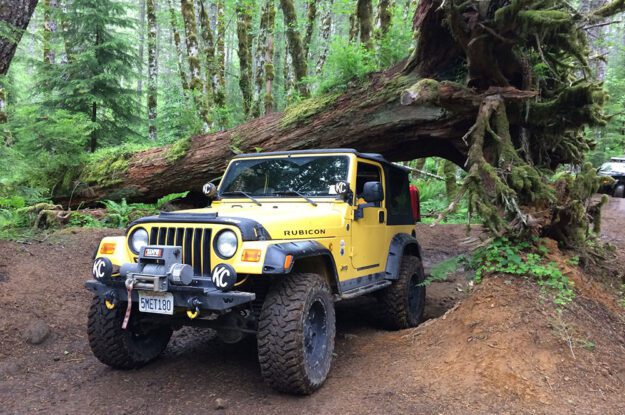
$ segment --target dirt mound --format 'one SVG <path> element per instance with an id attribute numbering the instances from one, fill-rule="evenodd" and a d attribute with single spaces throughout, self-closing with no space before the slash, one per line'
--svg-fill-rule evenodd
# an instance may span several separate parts
<path id="1" fill-rule="evenodd" d="M 625 414 L 625 326 L 623 314 L 613 296 L 581 273 L 577 275 L 579 292 L 575 302 L 559 313 L 534 283 L 520 278 L 491 278 L 471 291 L 462 272 L 429 288 L 426 313 L 431 319 L 414 330 L 387 332 L 378 328 L 373 301 L 361 300 L 337 308 L 337 351 L 328 383 L 312 397 L 298 398 L 275 393 L 261 381 L 253 340 L 230 346 L 218 342 L 211 331 L 187 328 L 176 332 L 163 358 L 139 371 L 114 371 L 100 364 L 90 353 L 86 339 L 86 311 L 91 297 L 82 284 L 89 274 L 92 253 L 100 238 L 111 230 L 66 230 L 41 243 L 22 244 L 0 241 L 0 390 L 1 413 L 152 413 L 279 413 L 429 413 L 459 414 L 474 413 L 570 413 Z M 445 225 L 433 228 L 418 226 L 428 266 L 466 250 L 464 226 Z M 29 345 L 22 339 L 21 332 L 35 319 L 44 320 L 52 332 L 41 345 Z"/>

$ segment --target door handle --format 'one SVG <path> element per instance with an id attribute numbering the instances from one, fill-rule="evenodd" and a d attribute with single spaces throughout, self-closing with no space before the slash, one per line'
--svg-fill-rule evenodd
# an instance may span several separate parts
<path id="1" fill-rule="evenodd" d="M 384 211 L 380 211 L 379 214 L 379 223 L 384 223 L 385 221 L 385 213 Z"/>

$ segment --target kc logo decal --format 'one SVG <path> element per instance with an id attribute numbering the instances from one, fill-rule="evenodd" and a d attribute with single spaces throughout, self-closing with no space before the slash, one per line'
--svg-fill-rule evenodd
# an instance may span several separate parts
<path id="1" fill-rule="evenodd" d="M 220 264 L 215 267 L 212 273 L 212 282 L 217 288 L 221 290 L 226 291 L 232 288 L 236 282 L 237 277 L 236 272 L 230 265 L 226 264 Z"/>
<path id="2" fill-rule="evenodd" d="M 348 189 L 348 183 L 343 181 L 342 181 L 335 183 L 335 189 L 338 195 L 339 194 L 343 194 L 347 193 Z"/>
<path id="3" fill-rule="evenodd" d="M 93 277 L 97 279 L 101 279 L 105 277 L 110 277 L 112 273 L 112 264 L 110 260 L 106 258 L 97 258 L 93 264 L 92 273 Z"/>

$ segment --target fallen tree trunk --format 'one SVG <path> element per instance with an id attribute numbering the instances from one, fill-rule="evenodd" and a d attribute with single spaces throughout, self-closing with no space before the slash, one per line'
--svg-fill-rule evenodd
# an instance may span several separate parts
<path id="1" fill-rule="evenodd" d="M 378 152 L 395 161 L 434 156 L 444 157 L 462 166 L 466 158 L 468 146 L 460 139 L 474 121 L 474 114 L 479 104 L 445 108 L 444 103 L 423 102 L 429 92 L 425 84 L 421 86 L 423 90 L 410 93 L 419 95 L 401 105 L 400 94 L 417 83 L 416 75 L 404 76 L 396 69 L 373 75 L 367 85 L 345 94 L 331 94 L 309 99 L 283 113 L 274 113 L 247 123 L 231 130 L 192 138 L 169 146 L 133 153 L 121 152 L 93 162 L 86 167 L 69 193 L 64 189 L 55 198 L 55 202 L 73 206 L 108 199 L 118 200 L 125 197 L 128 201 L 152 201 L 167 194 L 188 190 L 199 190 L 203 183 L 222 174 L 227 163 L 236 153 L 245 152 L 291 150 L 318 148 L 355 148 L 364 152 Z M 468 103 L 475 94 L 458 86 L 451 84 L 442 87 L 444 96 L 464 94 Z"/>

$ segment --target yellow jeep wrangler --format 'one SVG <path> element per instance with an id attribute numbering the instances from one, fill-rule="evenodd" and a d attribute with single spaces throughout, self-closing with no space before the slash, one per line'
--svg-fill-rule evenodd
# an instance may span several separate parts
<path id="1" fill-rule="evenodd" d="M 335 302 L 369 294 L 377 298 L 383 318 L 392 330 L 417 326 L 424 315 L 425 291 L 420 247 L 415 237 L 415 197 L 411 197 L 408 172 L 377 154 L 365 154 L 349 149 L 332 149 L 249 154 L 235 156 L 217 186 L 209 182 L 203 189 L 211 204 L 203 209 L 162 213 L 137 220 L 130 225 L 125 236 L 103 238 L 94 257 L 91 280 L 85 286 L 95 293 L 89 312 L 88 331 L 91 350 L 100 361 L 114 368 L 127 369 L 139 367 L 155 359 L 165 348 L 174 330 L 184 326 L 198 326 L 216 329 L 222 341 L 233 343 L 248 335 L 256 335 L 261 372 L 268 384 L 279 391 L 307 395 L 322 386 L 330 370 L 335 338 Z"/>

